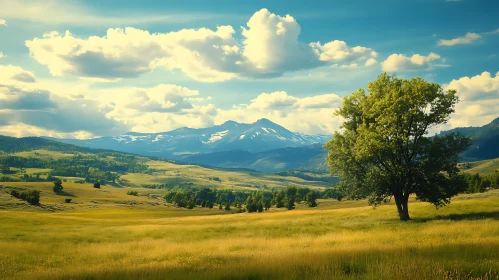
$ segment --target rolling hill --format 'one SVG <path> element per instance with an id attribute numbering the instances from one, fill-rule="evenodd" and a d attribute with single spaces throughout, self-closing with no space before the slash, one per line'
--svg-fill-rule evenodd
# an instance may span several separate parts
<path id="1" fill-rule="evenodd" d="M 219 152 L 204 154 L 200 154 L 183 157 L 182 161 L 213 166 L 232 168 L 248 168 L 263 172 L 276 172 L 286 170 L 304 170 L 326 172 L 327 168 L 325 160 L 327 153 L 320 144 L 303 147 L 290 147 L 255 153 L 240 150 Z"/>
<path id="2" fill-rule="evenodd" d="M 190 185 L 203 186 L 224 189 L 234 188 L 254 190 L 262 188 L 283 188 L 290 185 L 315 188 L 322 188 L 332 183 L 331 177 L 303 175 L 299 173 L 279 175 L 263 173 L 251 170 L 210 167 L 164 160 L 153 157 L 142 156 L 107 150 L 91 149 L 35 137 L 18 138 L 1 136 L 0 141 L 1 152 L 0 157 L 0 179 L 8 181 L 45 181 L 49 175 L 64 178 L 71 182 L 89 183 L 95 180 L 104 180 L 117 187 L 141 187 L 145 185 Z"/>
<path id="3" fill-rule="evenodd" d="M 464 152 L 461 156 L 463 161 L 476 161 L 481 160 L 499 158 L 499 118 L 497 118 L 490 123 L 481 127 L 465 127 L 455 128 L 451 130 L 441 132 L 439 135 L 444 135 L 450 133 L 460 133 L 467 136 L 471 136 L 475 139 L 469 149 Z"/>

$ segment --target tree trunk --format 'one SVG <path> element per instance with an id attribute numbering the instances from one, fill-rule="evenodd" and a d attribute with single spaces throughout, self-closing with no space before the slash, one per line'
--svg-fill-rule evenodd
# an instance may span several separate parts
<path id="1" fill-rule="evenodd" d="M 403 196 L 399 196 L 395 195 L 395 200 L 399 216 L 401 221 L 406 221 L 410 219 L 409 213 L 408 210 L 408 198 L 406 198 Z"/>

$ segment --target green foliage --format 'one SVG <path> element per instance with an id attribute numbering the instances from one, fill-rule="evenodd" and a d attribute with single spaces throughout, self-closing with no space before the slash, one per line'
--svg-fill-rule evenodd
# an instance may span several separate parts
<path id="1" fill-rule="evenodd" d="M 54 193 L 58 194 L 62 193 L 63 189 L 62 182 L 59 178 L 58 180 L 52 183 L 54 184 L 53 189 Z"/>
<path id="2" fill-rule="evenodd" d="M 208 177 L 209 180 L 216 181 L 221 183 L 223 181 L 218 177 L 212 176 L 214 177 Z"/>
<path id="3" fill-rule="evenodd" d="M 20 197 L 20 193 L 16 190 L 11 190 L 10 195 L 16 198 L 19 198 Z"/>
<path id="4" fill-rule="evenodd" d="M 136 191 L 129 191 L 128 190 L 127 195 L 135 196 L 138 196 L 138 192 Z"/>
<path id="5" fill-rule="evenodd" d="M 316 197 L 314 192 L 310 191 L 312 192 L 309 192 L 306 196 L 306 201 L 308 206 L 311 207 L 316 207 L 317 205 Z"/>
<path id="6" fill-rule="evenodd" d="M 377 80 L 368 84 L 369 95 L 362 88 L 344 98 L 342 107 L 335 114 L 343 117 L 342 132 L 335 132 L 332 139 L 324 147 L 329 150 L 328 162 L 332 175 L 340 175 L 340 186 L 348 190 L 351 196 L 367 196 L 370 203 L 376 205 L 394 196 L 401 221 L 410 219 L 407 205 L 409 194 L 416 194 L 418 199 L 429 202 L 438 207 L 449 203 L 451 197 L 464 190 L 465 186 L 464 178 L 460 175 L 457 167 L 458 155 L 470 145 L 471 139 L 458 134 L 449 134 L 442 136 L 426 137 L 430 127 L 446 123 L 458 100 L 455 90 L 444 91 L 437 83 L 429 83 L 420 78 L 414 78 L 410 80 L 400 79 L 395 76 L 389 76 L 385 73 L 379 76 Z"/>
<path id="7" fill-rule="evenodd" d="M 27 190 L 20 193 L 14 190 L 12 190 L 10 194 L 14 197 L 28 202 L 29 203 L 33 205 L 38 205 L 40 200 L 40 192 L 36 190 Z"/>
<path id="8" fill-rule="evenodd" d="M 101 185 L 99 181 L 96 181 L 93 185 L 94 188 L 101 188 Z"/>
<path id="9" fill-rule="evenodd" d="M 297 188 L 295 187 L 287 187 L 285 192 L 286 194 L 286 206 L 288 210 L 291 210 L 295 208 L 295 203 L 297 191 Z"/>
<path id="10" fill-rule="evenodd" d="M 493 173 L 481 176 L 480 174 L 476 173 L 472 175 L 465 172 L 463 175 L 466 181 L 466 186 L 465 193 L 477 193 L 484 192 L 489 189 L 499 189 L 499 172 L 496 171 Z"/>

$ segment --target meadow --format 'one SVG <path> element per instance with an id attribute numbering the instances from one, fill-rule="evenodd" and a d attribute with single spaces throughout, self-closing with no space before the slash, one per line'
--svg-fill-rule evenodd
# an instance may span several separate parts
<path id="1" fill-rule="evenodd" d="M 400 222 L 394 204 L 383 205 L 373 209 L 363 200 L 346 201 L 320 200 L 318 209 L 299 205 L 292 211 L 272 208 L 264 213 L 241 213 L 208 208 L 181 209 L 164 202 L 159 196 L 163 190 L 142 190 L 142 195 L 135 197 L 125 195 L 128 188 L 105 187 L 94 190 L 91 185 L 66 183 L 63 196 L 53 194 L 50 183 L 1 183 L 0 190 L 0 278 L 7 279 L 333 279 L 499 279 L 499 190 L 476 194 L 459 195 L 446 207 L 436 209 L 429 204 L 412 200 L 409 204 L 412 220 L 408 222 Z M 41 206 L 32 206 L 8 196 L 6 190 L 34 188 L 41 191 Z M 63 204 L 64 197 L 72 197 L 74 202 Z"/>

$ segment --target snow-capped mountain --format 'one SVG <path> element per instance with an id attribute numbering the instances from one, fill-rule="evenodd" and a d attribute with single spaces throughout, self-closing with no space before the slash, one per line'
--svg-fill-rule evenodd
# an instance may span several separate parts
<path id="1" fill-rule="evenodd" d="M 65 139 L 54 139 L 63 142 L 93 148 L 109 149 L 139 154 L 177 159 L 184 157 L 189 154 L 208 153 L 235 150 L 240 150 L 252 152 L 258 152 L 287 147 L 300 147 L 324 143 L 332 137 L 328 135 L 310 135 L 299 133 L 294 133 L 267 119 L 261 119 L 251 124 L 238 123 L 233 121 L 228 121 L 220 125 L 206 128 L 195 129 L 185 127 L 162 133 L 142 133 L 130 132 L 123 135 L 108 137 L 104 137 L 87 140 Z"/>

